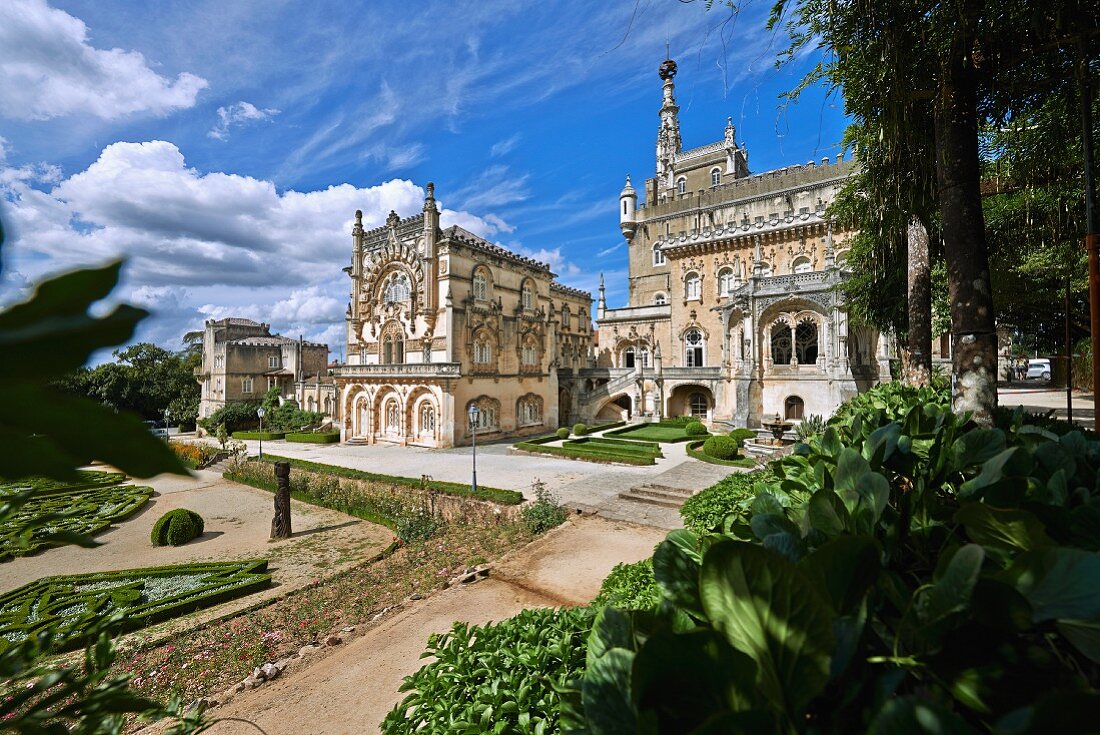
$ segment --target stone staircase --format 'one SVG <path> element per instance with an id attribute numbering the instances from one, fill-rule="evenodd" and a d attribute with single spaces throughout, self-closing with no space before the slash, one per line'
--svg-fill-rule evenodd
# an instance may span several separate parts
<path id="1" fill-rule="evenodd" d="M 632 488 L 628 491 L 619 494 L 619 498 L 629 501 L 673 509 L 677 509 L 690 497 L 694 494 L 692 490 L 650 483 L 646 483 Z"/>
<path id="2" fill-rule="evenodd" d="M 362 437 L 348 437 L 343 443 L 347 446 L 366 446 L 368 443 L 366 438 Z"/>

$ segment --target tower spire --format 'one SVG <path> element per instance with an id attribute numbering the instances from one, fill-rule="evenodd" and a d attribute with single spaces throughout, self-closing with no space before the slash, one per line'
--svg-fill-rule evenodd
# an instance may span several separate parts
<path id="1" fill-rule="evenodd" d="M 673 80 L 677 72 L 677 63 L 670 58 L 666 58 L 659 67 L 658 73 L 663 82 L 663 102 L 659 112 L 660 124 L 657 139 L 657 167 L 656 171 L 659 182 L 667 188 L 673 187 L 673 168 L 675 156 L 682 152 L 682 146 L 678 118 L 679 108 L 675 101 Z"/>

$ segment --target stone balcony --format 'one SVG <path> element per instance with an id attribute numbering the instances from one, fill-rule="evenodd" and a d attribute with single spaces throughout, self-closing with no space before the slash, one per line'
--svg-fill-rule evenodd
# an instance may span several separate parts
<path id="1" fill-rule="evenodd" d="M 418 379 L 447 378 L 461 377 L 461 363 L 449 363 L 419 363 L 343 365 L 333 369 L 333 376 L 339 378 L 364 378 L 368 379 L 389 378 L 414 378 Z"/>

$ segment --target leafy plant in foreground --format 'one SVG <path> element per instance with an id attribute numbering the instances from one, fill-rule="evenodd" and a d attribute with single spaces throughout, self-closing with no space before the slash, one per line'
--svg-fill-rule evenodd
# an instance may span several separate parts
<path id="1" fill-rule="evenodd" d="M 545 487 L 544 483 L 537 480 L 533 484 L 535 500 L 521 508 L 521 517 L 528 530 L 535 534 L 540 534 L 563 523 L 567 516 L 566 510 L 561 506 L 557 498 Z"/>
<path id="2" fill-rule="evenodd" d="M 611 606 L 622 609 L 633 609 L 642 610 L 655 608 L 662 600 L 661 594 L 653 574 L 652 560 L 647 558 L 634 563 L 622 563 L 616 564 L 601 586 L 600 592 L 590 605 L 595 609 Z"/>

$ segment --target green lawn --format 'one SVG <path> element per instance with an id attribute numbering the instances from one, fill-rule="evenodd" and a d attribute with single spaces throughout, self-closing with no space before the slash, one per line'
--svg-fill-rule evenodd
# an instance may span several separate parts
<path id="1" fill-rule="evenodd" d="M 682 426 L 677 426 L 651 423 L 634 426 L 619 430 L 615 430 L 607 435 L 619 438 L 656 442 L 671 443 L 680 442 L 699 437 L 692 437 L 686 434 Z"/>
<path id="2" fill-rule="evenodd" d="M 663 456 L 657 443 L 646 443 L 615 439 L 604 439 L 596 437 L 571 440 L 563 442 L 563 446 L 589 453 L 604 455 L 631 456 L 638 457 L 658 457 Z"/>

